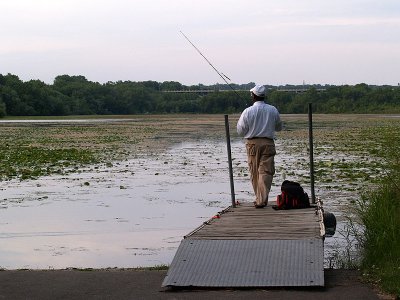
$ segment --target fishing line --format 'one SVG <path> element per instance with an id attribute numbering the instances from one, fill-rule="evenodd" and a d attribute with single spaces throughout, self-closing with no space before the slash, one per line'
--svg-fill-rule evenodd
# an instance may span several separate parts
<path id="1" fill-rule="evenodd" d="M 190 40 L 181 30 L 180 32 L 183 36 L 197 51 L 207 62 L 215 71 L 224 81 L 240 99 L 246 102 L 246 100 L 241 97 L 238 93 L 225 78 L 226 78 L 230 81 L 232 80 L 227 76 L 224 74 L 219 72 L 214 66 L 203 54 Z"/>

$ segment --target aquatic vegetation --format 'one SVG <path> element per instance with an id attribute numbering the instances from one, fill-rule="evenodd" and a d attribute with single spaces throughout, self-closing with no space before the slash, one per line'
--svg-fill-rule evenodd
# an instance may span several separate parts
<path id="1" fill-rule="evenodd" d="M 42 149 L 38 147 L 8 147 L 8 149 L 0 148 L 0 168 L 1 180 L 8 179 L 16 177 L 22 180 L 52 174 L 61 174 L 75 171 L 79 166 L 97 162 L 97 161 L 93 154 L 89 151 L 82 149 L 71 148 L 67 149 Z"/>
<path id="2" fill-rule="evenodd" d="M 216 115 L 168 115 L 158 116 L 132 116 L 111 120 L 104 119 L 70 120 L 59 119 L 35 122 L 0 123 L 0 138 L 3 142 L 0 146 L 0 179 L 5 180 L 13 178 L 25 179 L 54 174 L 64 174 L 79 171 L 82 167 L 92 165 L 104 165 L 110 168 L 117 162 L 144 155 L 157 157 L 160 153 L 159 149 L 165 149 L 169 146 L 183 141 L 208 139 L 215 140 L 225 140 L 223 117 Z M 392 135 L 400 139 L 399 134 L 388 125 L 398 122 L 399 118 L 390 118 L 382 116 L 354 115 L 314 115 L 314 145 L 315 179 L 322 189 L 331 189 L 338 186 L 343 190 L 353 190 L 358 188 L 354 185 L 372 182 L 381 177 L 386 163 L 380 154 L 384 151 L 379 141 L 382 130 L 391 130 Z M 289 177 L 304 183 L 309 183 L 308 163 L 308 130 L 307 115 L 283 115 L 285 130 L 278 134 L 277 147 L 277 182 Z M 235 161 L 234 169 L 235 177 L 242 178 L 248 177 L 247 164 L 244 157 Z M 238 115 L 233 115 L 230 123 L 233 142 L 240 139 L 236 134 L 235 127 Z M 181 165 L 190 168 L 189 160 L 182 156 Z M 204 158 L 210 162 L 214 160 L 211 153 L 204 153 Z M 214 162 L 218 164 L 224 164 L 223 160 Z"/>
<path id="3" fill-rule="evenodd" d="M 55 121 L 38 122 L 26 123 L 28 122 L 0 123 L 0 138 L 3 142 L 0 146 L 0 180 L 5 180 L 16 178 L 23 180 L 54 174 L 65 174 L 78 171 L 82 167 L 100 163 L 109 164 L 115 160 L 121 160 L 131 154 L 134 146 L 144 139 L 152 135 L 154 131 L 151 125 L 138 124 L 131 122 L 101 122 L 97 121 L 89 122 L 59 122 Z"/>
<path id="4" fill-rule="evenodd" d="M 124 241 L 132 228 L 139 237 L 151 218 L 153 229 L 155 214 L 165 221 L 160 228 L 169 228 L 171 220 L 184 223 L 186 227 L 180 231 L 179 236 L 196 227 L 204 219 L 191 210 L 196 207 L 212 212 L 230 204 L 225 138 L 224 117 L 216 115 L 146 115 L 124 117 L 117 120 L 96 119 L 84 120 L 69 120 L 55 119 L 50 121 L 9 123 L 0 121 L 0 180 L 40 178 L 23 182 L 16 180 L 2 183 L 7 196 L 0 200 L 0 210 L 9 213 L 21 206 L 33 208 L 38 204 L 36 214 L 47 207 L 52 215 L 54 207 L 70 202 L 86 216 L 81 217 L 74 211 L 69 214 L 61 210 L 66 217 L 77 216 L 75 224 L 81 224 L 79 229 L 93 226 L 94 232 L 102 232 L 112 224 L 119 227 L 130 224 L 129 230 L 121 230 L 120 237 Z M 314 115 L 314 151 L 316 195 L 324 200 L 324 207 L 338 216 L 338 223 L 343 229 L 348 222 L 343 213 L 356 204 L 360 192 L 378 185 L 379 179 L 385 174 L 389 155 L 382 155 L 390 150 L 380 143 L 383 133 L 387 131 L 400 141 L 399 119 L 385 116 L 347 115 Z M 310 184 L 309 172 L 307 115 L 282 115 L 287 128 L 278 134 L 277 143 L 276 170 L 270 199 L 275 197 L 284 178 L 299 181 L 308 193 Z M 247 161 L 243 139 L 236 135 L 235 130 L 238 115 L 231 115 L 230 119 L 235 186 L 237 198 L 240 202 L 251 201 L 253 196 L 249 182 Z M 339 235 L 325 241 L 325 249 L 329 250 L 335 242 L 346 251 L 346 239 Z M 49 240 L 50 249 L 43 248 L 41 255 L 64 253 L 47 235 L 42 241 Z M 159 255 L 147 250 L 144 255 L 135 255 L 139 265 L 143 265 L 139 260 L 146 256 L 155 257 Z M 9 232 L 14 225 L 13 221 L 1 224 L 3 232 Z M 156 244 L 159 253 L 176 250 L 176 243 L 170 249 Z M 164 215 L 173 206 L 172 212 L 182 211 L 179 218 Z M 137 215 L 125 209 L 133 204 Z M 135 251 L 122 250 L 124 255 L 134 255 Z M 137 247 L 135 240 L 124 249 Z M 103 214 L 112 213 L 116 214 L 108 219 Z M 40 176 L 62 174 L 48 177 L 41 181 Z M 98 265 L 97 260 L 92 266 L 105 267 L 109 265 Z M 141 211 L 141 205 L 150 208 Z M 87 255 L 94 250 L 88 247 Z M 174 236 L 174 241 L 179 242 L 179 237 Z M 62 267 L 62 259 L 56 256 Z M 76 246 L 69 246 L 72 251 Z M 102 248 L 98 251 L 108 251 Z"/>

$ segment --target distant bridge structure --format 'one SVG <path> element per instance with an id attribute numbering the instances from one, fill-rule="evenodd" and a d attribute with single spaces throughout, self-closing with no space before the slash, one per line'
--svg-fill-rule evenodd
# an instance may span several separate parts
<path id="1" fill-rule="evenodd" d="M 188 93 L 205 94 L 217 92 L 234 92 L 231 90 L 227 90 L 229 89 L 224 90 L 212 89 L 200 89 L 196 90 L 163 90 L 160 92 L 165 93 Z M 249 90 L 234 90 L 237 92 L 249 92 Z"/>
<path id="2" fill-rule="evenodd" d="M 232 92 L 232 90 L 228 89 L 200 89 L 196 90 L 163 90 L 160 92 L 165 93 L 175 93 L 179 94 L 184 93 L 193 93 L 205 95 L 206 94 L 218 92 Z M 302 93 L 306 92 L 311 89 L 307 88 L 287 89 L 282 88 L 274 89 L 274 90 L 280 92 L 298 93 Z M 321 88 L 317 89 L 314 89 L 318 92 L 322 92 L 326 90 L 325 88 Z M 234 90 L 237 92 L 249 92 L 249 90 L 237 89 L 239 90 Z"/>

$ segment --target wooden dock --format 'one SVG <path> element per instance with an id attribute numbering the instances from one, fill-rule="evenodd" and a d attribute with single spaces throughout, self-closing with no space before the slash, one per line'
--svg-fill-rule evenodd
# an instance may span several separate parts
<path id="1" fill-rule="evenodd" d="M 283 210 L 274 210 L 271 205 L 261 209 L 255 209 L 251 204 L 244 204 L 234 208 L 230 207 L 205 223 L 197 229 L 185 237 L 192 239 L 293 239 L 316 238 L 320 238 L 320 221 L 315 208 L 305 209 Z"/>
<path id="2" fill-rule="evenodd" d="M 284 210 L 274 210 L 271 205 L 261 209 L 256 209 L 249 203 L 234 207 L 229 207 L 215 216 L 187 235 L 181 243 L 174 258 L 162 286 L 177 287 L 197 286 L 202 287 L 255 287 L 278 286 L 324 286 L 323 265 L 323 238 L 324 234 L 323 221 L 321 215 L 316 207 L 304 209 Z"/>

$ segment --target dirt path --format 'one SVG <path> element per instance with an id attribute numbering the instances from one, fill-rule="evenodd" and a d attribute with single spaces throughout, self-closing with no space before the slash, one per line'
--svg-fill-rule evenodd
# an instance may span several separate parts
<path id="1" fill-rule="evenodd" d="M 325 270 L 325 277 L 326 285 L 322 288 L 261 289 L 209 289 L 174 290 L 160 287 L 167 271 L 141 270 L 115 270 L 97 270 L 89 271 L 67 270 L 41 271 L 0 271 L 0 299 L 134 299 L 266 299 L 322 299 L 326 300 L 353 299 L 391 299 L 381 296 L 368 285 L 361 282 L 360 276 L 357 271 L 341 270 Z"/>

